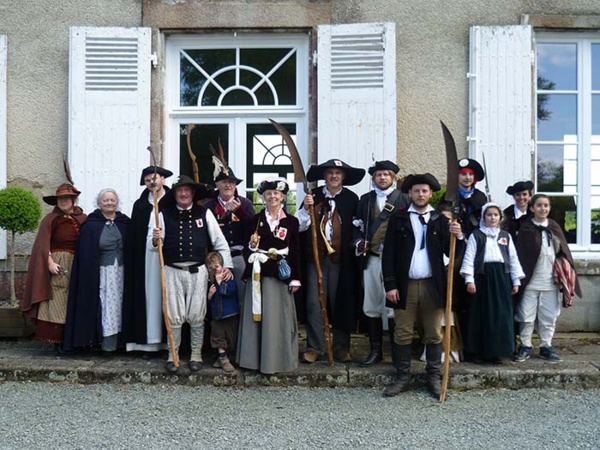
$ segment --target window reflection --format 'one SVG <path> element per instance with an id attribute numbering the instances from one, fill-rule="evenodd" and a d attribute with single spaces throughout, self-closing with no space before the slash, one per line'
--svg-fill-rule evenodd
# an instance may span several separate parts
<path id="1" fill-rule="evenodd" d="M 577 135 L 577 96 L 573 94 L 552 94 L 546 96 L 546 101 L 544 107 L 546 111 L 545 118 L 541 119 L 538 116 L 538 141 L 552 141 L 559 142 L 563 141 L 565 135 Z"/>
<path id="2" fill-rule="evenodd" d="M 551 199 L 551 209 L 549 217 L 557 222 L 562 228 L 565 234 L 566 239 L 568 243 L 576 243 L 577 235 L 577 221 L 576 200 L 576 196 L 553 196 Z"/>
<path id="3" fill-rule="evenodd" d="M 577 90 L 577 45 L 574 43 L 540 43 L 536 44 L 537 60 L 538 90 L 541 84 L 548 86 L 544 89 L 555 90 Z"/>

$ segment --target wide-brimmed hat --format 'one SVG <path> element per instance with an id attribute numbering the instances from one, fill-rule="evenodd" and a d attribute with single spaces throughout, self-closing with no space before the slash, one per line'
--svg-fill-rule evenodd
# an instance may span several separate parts
<path id="1" fill-rule="evenodd" d="M 170 171 L 159 166 L 148 166 L 142 170 L 142 172 L 140 180 L 140 184 L 141 186 L 145 185 L 144 178 L 148 175 L 152 174 L 156 172 L 157 174 L 167 178 L 173 175 L 173 172 Z"/>
<path id="2" fill-rule="evenodd" d="M 391 161 L 387 160 L 377 161 L 367 169 L 370 176 L 374 175 L 376 171 L 385 170 L 389 170 L 396 174 L 399 172 L 400 168 L 396 164 Z"/>
<path id="3" fill-rule="evenodd" d="M 526 191 L 532 192 L 534 188 L 534 183 L 531 181 L 521 181 L 517 182 L 511 186 L 507 187 L 506 192 L 508 194 L 512 196 L 513 195 L 519 192 Z"/>
<path id="4" fill-rule="evenodd" d="M 211 198 L 214 196 L 214 189 L 212 186 L 202 183 L 197 183 L 188 176 L 186 175 L 180 175 L 169 191 L 164 195 L 164 203 L 169 204 L 176 202 L 175 197 L 175 193 L 178 188 L 184 186 L 189 186 L 195 190 L 193 201 L 194 203 L 200 200 Z"/>
<path id="5" fill-rule="evenodd" d="M 276 177 L 271 177 L 265 179 L 261 181 L 257 188 L 257 193 L 261 195 L 268 190 L 277 190 L 283 193 L 284 195 L 288 193 L 289 189 L 289 186 L 287 182 L 284 178 Z"/>
<path id="6" fill-rule="evenodd" d="M 411 174 L 407 176 L 402 184 L 401 188 L 401 192 L 408 193 L 411 188 L 415 185 L 420 184 L 425 184 L 429 185 L 433 192 L 440 191 L 441 187 L 437 179 L 433 175 L 429 173 L 423 174 Z"/>
<path id="7" fill-rule="evenodd" d="M 332 159 L 318 165 L 311 165 L 307 173 L 307 181 L 314 182 L 324 178 L 324 172 L 328 169 L 339 169 L 343 170 L 345 174 L 344 179 L 342 184 L 348 186 L 356 185 L 362 180 L 365 174 L 365 170 L 360 168 L 355 168 L 338 159 Z"/>
<path id="8" fill-rule="evenodd" d="M 215 177 L 214 181 L 215 183 L 219 181 L 228 180 L 234 181 L 236 185 L 239 185 L 243 180 L 236 177 L 234 173 L 230 168 L 226 168 L 226 169 L 221 170 L 219 174 Z"/>
<path id="9" fill-rule="evenodd" d="M 481 181 L 485 176 L 484 170 L 480 164 L 475 160 L 468 158 L 464 158 L 458 161 L 459 168 L 459 172 L 466 169 L 470 169 L 474 174 L 475 179 L 475 183 Z"/>
<path id="10" fill-rule="evenodd" d="M 61 196 L 68 196 L 73 197 L 73 201 L 82 193 L 76 189 L 72 184 L 68 183 L 63 183 L 58 186 L 56 190 L 55 195 L 42 197 L 44 202 L 49 205 L 56 206 L 57 204 L 57 198 Z"/>

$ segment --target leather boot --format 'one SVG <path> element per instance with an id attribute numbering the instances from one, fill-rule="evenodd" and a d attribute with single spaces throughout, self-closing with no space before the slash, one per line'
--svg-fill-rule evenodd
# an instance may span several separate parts
<path id="1" fill-rule="evenodd" d="M 370 352 L 366 359 L 360 363 L 360 367 L 367 367 L 379 362 L 383 359 L 382 348 L 382 327 L 381 318 L 375 318 L 367 317 L 367 327 L 369 336 L 370 348 Z"/>
<path id="2" fill-rule="evenodd" d="M 392 364 L 395 366 L 396 363 L 395 360 L 396 357 L 394 352 L 393 351 L 394 344 L 395 326 L 395 319 L 391 318 L 388 318 L 388 324 L 390 347 L 392 350 Z"/>
<path id="3" fill-rule="evenodd" d="M 412 345 L 398 345 L 394 344 L 392 350 L 396 362 L 394 365 L 396 369 L 397 375 L 395 383 L 389 386 L 384 390 L 383 395 L 385 397 L 392 397 L 398 395 L 398 394 L 407 390 L 410 382 L 410 373 L 412 350 Z"/>
<path id="4" fill-rule="evenodd" d="M 426 351 L 426 379 L 427 387 L 432 397 L 439 400 L 441 395 L 441 368 L 442 364 L 441 360 L 442 354 L 442 344 L 427 344 Z"/>
<path id="5" fill-rule="evenodd" d="M 190 326 L 191 355 L 189 365 L 190 370 L 194 372 L 200 370 L 202 366 L 202 349 L 204 338 L 204 325 L 198 326 Z"/>
<path id="6" fill-rule="evenodd" d="M 175 345 L 175 349 L 172 349 L 170 345 L 168 351 L 168 360 L 165 367 L 167 372 L 172 373 L 176 373 L 178 369 L 174 363 L 174 354 L 178 354 L 178 350 L 180 346 L 181 342 L 181 327 L 172 327 L 171 329 L 173 336 Z"/>

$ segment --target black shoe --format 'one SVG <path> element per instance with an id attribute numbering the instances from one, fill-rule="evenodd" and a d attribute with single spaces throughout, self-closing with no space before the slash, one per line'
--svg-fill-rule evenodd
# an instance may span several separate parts
<path id="1" fill-rule="evenodd" d="M 190 361 L 188 366 L 191 372 L 196 372 L 202 369 L 202 363 L 197 361 Z"/>
<path id="2" fill-rule="evenodd" d="M 371 350 L 367 358 L 360 363 L 360 367 L 367 367 L 375 364 L 381 362 L 383 358 L 381 346 L 372 346 Z"/>
<path id="3" fill-rule="evenodd" d="M 178 370 L 178 369 L 172 361 L 168 361 L 165 366 L 165 370 L 169 373 L 173 374 L 177 372 Z"/>
<path id="4" fill-rule="evenodd" d="M 429 378 L 427 381 L 427 386 L 428 390 L 432 397 L 436 399 L 437 400 L 439 400 L 441 396 L 441 382 L 438 376 L 434 378 Z"/>
<path id="5" fill-rule="evenodd" d="M 409 386 L 410 380 L 410 374 L 402 374 L 398 376 L 396 382 L 386 388 L 383 393 L 383 397 L 394 397 L 403 392 L 407 391 Z"/>

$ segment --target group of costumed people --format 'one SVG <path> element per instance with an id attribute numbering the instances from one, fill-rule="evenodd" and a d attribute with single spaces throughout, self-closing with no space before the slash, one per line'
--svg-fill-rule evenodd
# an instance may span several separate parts
<path id="1" fill-rule="evenodd" d="M 522 363 L 532 355 L 532 335 L 536 326 L 541 340 L 539 356 L 553 362 L 561 360 L 551 343 L 561 306 L 560 293 L 565 305 L 581 292 L 566 239 L 559 225 L 548 217 L 551 208 L 549 196 L 533 193 L 533 182 L 520 181 L 506 189 L 516 202 L 504 210 L 474 186 L 486 176 L 476 160 L 465 158 L 458 161 L 458 210 L 445 203 L 431 206 L 432 195 L 442 187 L 430 173 L 411 174 L 398 181 L 399 166 L 389 160 L 376 161 L 368 170 L 372 189 L 360 197 L 347 187 L 361 183 L 366 171 L 336 158 L 308 168 L 307 182 L 325 182 L 306 196 L 294 215 L 287 210 L 288 181 L 269 176 L 256 187 L 265 207 L 257 214 L 251 201 L 239 195 L 237 187 L 241 181 L 226 164 L 218 164 L 213 186 L 200 184 L 181 174 L 169 189 L 164 183 L 173 173 L 155 165 L 142 170 L 140 184 L 146 187 L 134 205 L 130 218 L 120 212 L 117 192 L 104 188 L 97 196 L 97 209 L 87 217 L 75 203 L 80 192 L 70 183 L 60 185 L 54 195 L 43 199 L 55 209 L 42 220 L 32 252 L 22 310 L 35 320 L 38 340 L 54 343 L 59 352 L 100 346 L 104 351 L 125 350 L 155 352 L 168 349 L 166 372 L 177 373 L 183 326 L 187 323 L 190 331 L 190 371 L 202 369 L 205 335 L 213 348 L 214 365 L 230 373 L 237 366 L 267 374 L 294 371 L 301 360 L 309 365 L 327 356 L 330 344 L 335 361 L 353 362 L 351 335 L 362 320 L 368 333 L 371 351 L 359 362 L 364 368 L 383 361 L 383 331 L 388 328 L 397 380 L 385 389 L 384 396 L 395 396 L 409 387 L 415 329 L 425 345 L 426 381 L 431 395 L 440 399 L 443 326 L 454 326 L 453 349 L 473 361 L 497 362 L 505 357 Z M 300 354 L 295 294 L 302 288 L 305 302 L 307 344 Z M 455 278 L 455 315 L 444 320 L 444 309 L 449 275 Z M 447 274 L 451 240 L 456 239 L 457 271 Z M 166 282 L 167 313 L 163 318 L 162 280 Z M 328 321 L 334 337 L 330 343 Z"/>

